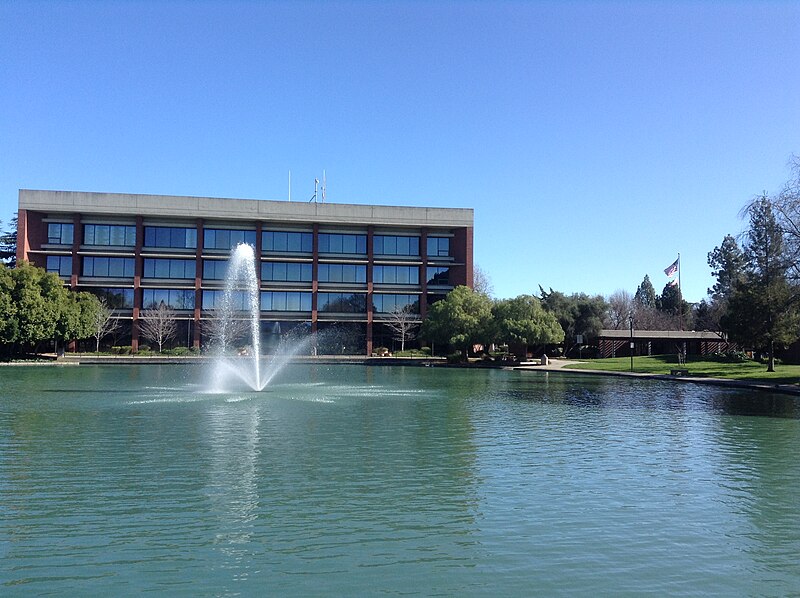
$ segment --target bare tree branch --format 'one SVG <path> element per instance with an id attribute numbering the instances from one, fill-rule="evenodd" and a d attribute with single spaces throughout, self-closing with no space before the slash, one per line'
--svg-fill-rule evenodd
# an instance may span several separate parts
<path id="1" fill-rule="evenodd" d="M 491 297 L 495 291 L 489 274 L 482 268 L 476 264 L 473 267 L 473 290 L 478 293 Z"/>
<path id="2" fill-rule="evenodd" d="M 634 303 L 633 298 L 629 292 L 622 289 L 620 289 L 611 294 L 608 299 L 608 312 L 607 310 L 605 325 L 609 328 L 617 330 L 627 328 L 629 324 L 629 319 L 634 308 Z"/>
<path id="3" fill-rule="evenodd" d="M 161 353 L 163 345 L 173 338 L 177 333 L 177 318 L 175 310 L 162 301 L 157 308 L 145 310 L 141 312 L 139 321 L 141 334 L 144 338 L 157 344 Z"/>
<path id="4" fill-rule="evenodd" d="M 224 353 L 237 343 L 243 340 L 249 332 L 250 328 L 249 316 L 244 312 L 233 312 L 230 317 L 226 317 L 226 312 L 221 308 L 215 308 L 209 311 L 209 317 L 202 321 L 202 332 L 207 346 L 214 348 Z"/>
<path id="5" fill-rule="evenodd" d="M 392 311 L 388 313 L 388 318 L 384 324 L 392 331 L 394 339 L 400 341 L 401 345 L 401 351 L 405 351 L 405 343 L 414 339 L 421 322 L 417 314 L 413 313 L 408 305 L 401 308 L 395 307 Z"/>
<path id="6" fill-rule="evenodd" d="M 118 329 L 120 325 L 119 318 L 115 316 L 114 310 L 108 304 L 107 300 L 103 297 L 98 297 L 99 306 L 94 315 L 91 325 L 92 335 L 96 341 L 96 352 L 99 352 L 99 346 L 102 339 L 106 336 L 112 333 Z"/>

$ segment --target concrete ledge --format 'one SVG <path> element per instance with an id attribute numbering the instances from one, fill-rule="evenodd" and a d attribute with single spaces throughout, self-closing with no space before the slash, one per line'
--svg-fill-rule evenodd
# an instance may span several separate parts
<path id="1" fill-rule="evenodd" d="M 569 374 L 625 377 L 632 378 L 647 379 L 715 386 L 763 391 L 800 396 L 800 386 L 780 384 L 771 384 L 767 382 L 759 382 L 703 377 L 681 376 L 674 376 L 666 374 L 654 374 L 631 372 L 619 372 L 600 370 L 574 369 L 566 369 L 562 367 L 517 367 L 513 370 L 526 371 L 553 372 Z"/>
<path id="2" fill-rule="evenodd" d="M 473 227 L 474 213 L 472 208 L 457 208 L 390 206 L 362 204 L 291 202 L 285 201 L 179 196 L 20 189 L 19 194 L 19 209 L 53 213 L 69 213 L 78 212 L 86 214 L 119 215 L 145 213 L 154 218 L 158 217 L 183 219 L 200 217 L 215 220 L 275 220 L 283 222 L 364 225 L 429 227 Z"/>
<path id="3" fill-rule="evenodd" d="M 122 355 L 68 355 L 58 358 L 57 362 L 35 362 L 30 365 L 40 365 L 51 363 L 70 365 L 156 365 L 206 364 L 217 358 L 207 355 L 179 356 L 156 355 L 138 356 Z M 333 356 L 295 356 L 290 359 L 290 363 L 334 364 L 350 364 L 375 366 L 388 365 L 428 366 L 434 364 L 443 364 L 447 361 L 443 358 L 416 358 L 374 357 L 343 355 Z M 249 361 L 250 357 L 232 357 L 228 358 Z M 268 363 L 272 356 L 264 356 L 263 361 Z"/>

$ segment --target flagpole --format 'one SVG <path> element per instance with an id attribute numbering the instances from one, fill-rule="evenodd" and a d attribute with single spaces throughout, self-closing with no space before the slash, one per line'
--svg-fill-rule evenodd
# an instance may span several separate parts
<path id="1" fill-rule="evenodd" d="M 677 262 L 678 262 L 677 276 L 679 293 L 679 297 L 683 298 L 682 297 L 681 276 L 680 251 L 678 254 Z M 680 318 L 680 322 L 681 330 L 685 329 L 684 328 L 684 316 L 682 307 L 681 306 Z"/>

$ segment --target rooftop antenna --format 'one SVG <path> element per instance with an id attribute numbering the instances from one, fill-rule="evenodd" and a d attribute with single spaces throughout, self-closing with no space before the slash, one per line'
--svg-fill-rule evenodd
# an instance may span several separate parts
<path id="1" fill-rule="evenodd" d="M 322 199 L 322 203 L 324 203 L 326 198 L 326 175 L 325 170 L 323 170 L 322 187 L 322 193 L 321 197 Z"/>
<path id="2" fill-rule="evenodd" d="M 319 179 L 315 178 L 314 181 L 315 186 L 314 193 L 310 200 L 309 199 L 309 203 L 312 202 L 312 201 L 316 203 L 317 199 L 318 191 Z"/>

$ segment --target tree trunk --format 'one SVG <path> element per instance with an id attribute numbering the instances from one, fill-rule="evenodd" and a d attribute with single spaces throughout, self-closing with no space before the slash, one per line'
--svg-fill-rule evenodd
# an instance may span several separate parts
<path id="1" fill-rule="evenodd" d="M 768 372 L 775 372 L 774 355 L 774 341 L 770 340 L 769 346 L 768 367 Z"/>

